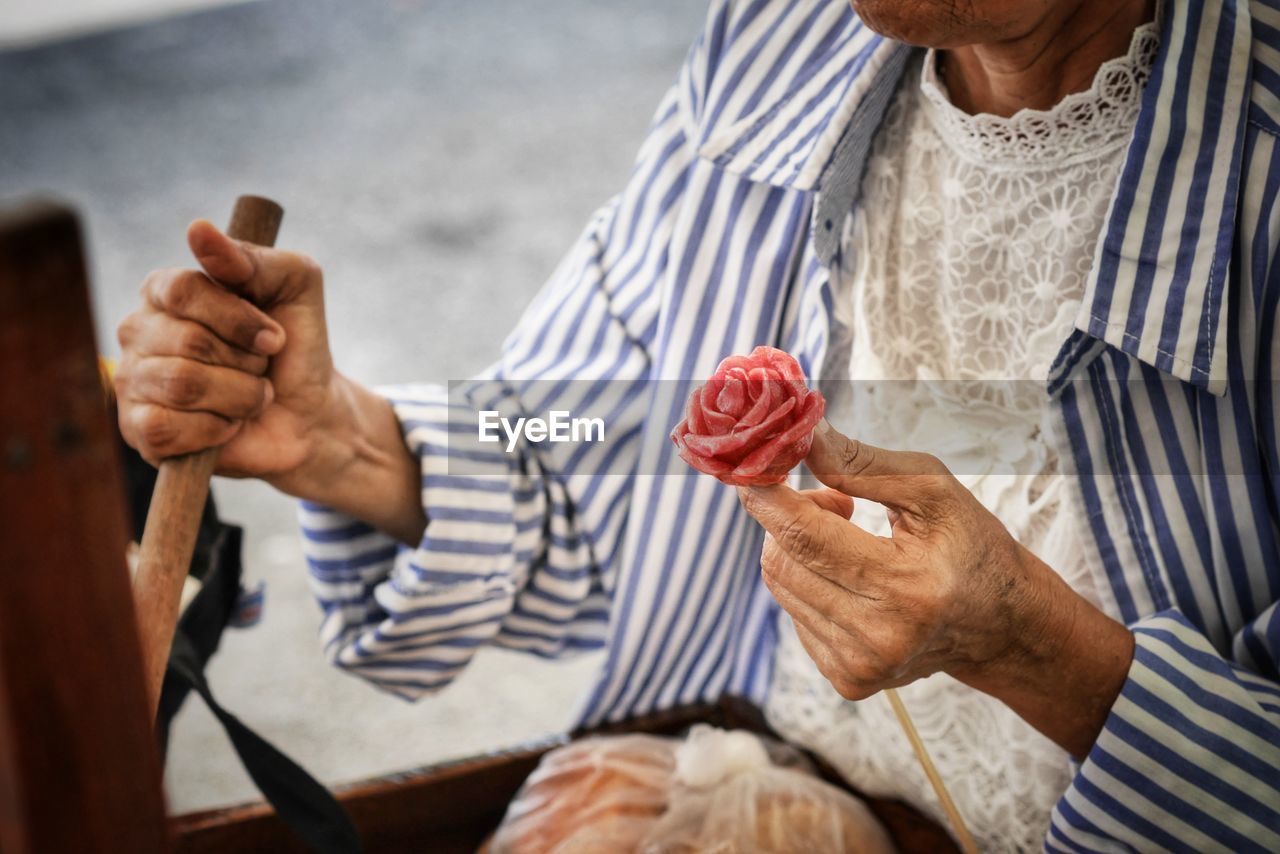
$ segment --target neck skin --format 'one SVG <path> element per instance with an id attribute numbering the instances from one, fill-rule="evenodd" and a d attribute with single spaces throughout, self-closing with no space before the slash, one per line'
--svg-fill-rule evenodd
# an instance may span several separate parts
<path id="1" fill-rule="evenodd" d="M 1068 95 L 1089 89 L 1100 66 L 1107 60 L 1127 54 L 1134 30 L 1154 17 L 1155 0 L 1080 0 L 1074 3 L 1058 3 L 1025 34 L 1003 40 L 949 49 L 939 55 L 952 103 L 969 114 L 988 113 L 1008 118 L 1021 109 L 1048 110 Z"/>

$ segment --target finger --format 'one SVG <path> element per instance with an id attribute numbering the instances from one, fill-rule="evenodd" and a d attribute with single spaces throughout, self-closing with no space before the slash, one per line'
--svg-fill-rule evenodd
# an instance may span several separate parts
<path id="1" fill-rule="evenodd" d="M 783 587 L 824 617 L 841 625 L 858 626 L 873 615 L 866 608 L 874 599 L 859 592 L 857 583 L 851 579 L 847 587 L 837 578 L 831 578 L 816 572 L 791 558 L 771 536 L 766 536 L 761 562 L 762 571 L 769 581 Z"/>
<path id="2" fill-rule="evenodd" d="M 866 498 L 893 508 L 912 509 L 929 499 L 932 493 L 946 486 L 952 478 L 946 467 L 935 457 L 929 454 L 881 449 L 849 438 L 836 431 L 824 418 L 815 430 L 813 444 L 805 462 L 813 474 L 824 484 L 856 498 Z"/>
<path id="3" fill-rule="evenodd" d="M 211 277 L 226 284 L 240 284 L 250 279 L 255 271 L 253 260 L 242 245 L 228 236 L 208 220 L 198 219 L 189 225 L 187 233 L 188 245 L 196 260 Z"/>
<path id="4" fill-rule="evenodd" d="M 830 683 L 834 690 L 846 700 L 856 701 L 865 699 L 876 693 L 882 687 L 873 682 L 864 682 L 849 671 L 848 662 L 850 655 L 857 655 L 853 652 L 834 648 L 805 626 L 797 622 L 795 626 L 797 637 L 822 676 Z"/>
<path id="5" fill-rule="evenodd" d="M 122 380 L 122 392 L 129 402 L 159 405 L 165 408 L 189 412 L 205 412 L 233 420 L 249 418 L 258 414 L 273 400 L 273 390 L 268 380 L 235 369 L 210 365 L 178 357 L 157 356 L 138 360 L 130 365 Z"/>
<path id="6" fill-rule="evenodd" d="M 872 535 L 837 515 L 820 507 L 812 501 L 784 484 L 763 487 L 739 487 L 739 497 L 744 507 L 794 560 L 832 579 L 839 579 L 846 585 L 853 584 L 864 567 L 890 565 L 893 555 L 892 542 Z"/>
<path id="7" fill-rule="evenodd" d="M 322 281 L 321 272 L 313 260 L 302 254 L 253 244 L 232 239 L 207 220 L 196 220 L 188 229 L 188 244 L 194 256 L 208 275 L 259 306 L 268 309 L 276 305 L 297 300 Z"/>
<path id="8" fill-rule="evenodd" d="M 880 683 L 902 677 L 908 664 L 929 666 L 929 655 L 921 656 L 912 638 L 919 634 L 912 631 L 910 614 L 905 611 L 897 613 L 876 597 L 866 596 L 842 588 L 790 560 L 771 538 L 766 537 L 762 558 L 762 575 L 767 587 L 788 613 L 836 650 L 846 652 L 856 651 L 857 670 L 866 681 Z"/>
<path id="9" fill-rule="evenodd" d="M 879 664 L 874 663 L 874 655 L 867 650 L 833 647 L 801 624 L 795 623 L 798 638 L 820 673 L 844 699 L 852 701 L 864 700 L 883 690 L 905 686 L 918 678 L 908 674 L 894 674 Z"/>
<path id="10" fill-rule="evenodd" d="M 850 594 L 793 562 L 771 537 L 767 537 L 762 554 L 762 579 L 773 596 L 795 621 L 806 626 L 826 643 L 838 648 L 865 643 L 860 627 L 864 617 L 854 610 L 841 610 L 839 599 L 848 599 Z M 810 578 L 825 582 L 827 587 L 802 589 L 802 585 L 793 584 L 796 573 L 806 573 Z"/>
<path id="11" fill-rule="evenodd" d="M 196 270 L 165 270 L 152 273 L 143 282 L 143 298 L 157 311 L 182 319 L 199 323 L 230 344 L 266 356 L 274 355 L 283 345 L 285 336 L 282 327 L 254 304 L 233 294 Z"/>
<path id="12" fill-rule="evenodd" d="M 242 422 L 233 422 L 215 415 L 203 412 L 183 412 L 151 404 L 142 404 L 120 409 L 120 428 L 125 440 L 153 465 L 169 457 L 192 453 L 225 444 L 235 437 L 241 428 Z"/>
<path id="13" fill-rule="evenodd" d="M 132 351 L 144 356 L 172 356 L 190 359 L 207 364 L 224 366 L 255 375 L 265 374 L 269 364 L 268 358 L 227 343 L 202 324 L 154 311 L 131 314 L 118 328 L 118 338 L 122 349 Z"/>
<path id="14" fill-rule="evenodd" d="M 793 593 L 767 575 L 762 577 L 771 594 L 782 608 L 790 615 L 797 629 L 803 627 L 813 636 L 826 645 L 836 646 L 853 643 L 849 637 L 841 637 L 841 633 L 832 625 L 830 621 Z"/>
<path id="15" fill-rule="evenodd" d="M 831 646 L 825 639 L 806 624 L 793 617 L 793 623 L 797 636 L 810 659 L 814 662 L 822 676 L 830 682 L 840 677 L 840 670 L 835 653 Z"/>
<path id="16" fill-rule="evenodd" d="M 820 507 L 841 517 L 846 520 L 852 517 L 854 503 L 852 497 L 833 489 L 827 488 L 816 490 L 801 490 L 800 494 L 808 498 Z"/>
<path id="17" fill-rule="evenodd" d="M 826 676 L 824 668 L 831 658 L 829 644 L 806 624 L 798 620 L 793 615 L 793 624 L 798 638 L 811 659 L 816 663 L 823 662 L 818 669 Z"/>

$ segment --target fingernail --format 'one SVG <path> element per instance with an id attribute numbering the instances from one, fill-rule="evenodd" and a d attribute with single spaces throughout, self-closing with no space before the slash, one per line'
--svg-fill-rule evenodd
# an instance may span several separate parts
<path id="1" fill-rule="evenodd" d="M 281 338 L 281 334 L 274 330 L 270 329 L 262 329 L 255 337 L 253 346 L 256 351 L 264 355 L 272 355 L 279 349 L 282 343 Z"/>
<path id="2" fill-rule="evenodd" d="M 822 418 L 818 423 L 816 429 L 819 434 L 828 434 L 832 429 L 832 427 L 826 418 Z"/>
<path id="3" fill-rule="evenodd" d="M 274 400 L 274 391 L 273 384 L 268 380 L 265 385 L 265 389 L 263 405 L 263 409 L 268 408 Z"/>

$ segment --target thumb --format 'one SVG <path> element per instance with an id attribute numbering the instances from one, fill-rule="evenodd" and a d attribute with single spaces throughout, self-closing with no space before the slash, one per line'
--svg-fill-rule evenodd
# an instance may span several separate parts
<path id="1" fill-rule="evenodd" d="M 261 308 L 268 309 L 277 305 L 307 300 L 315 307 L 322 307 L 322 273 L 318 265 L 307 256 L 278 248 L 260 246 L 233 239 L 207 220 L 197 220 L 189 226 L 187 235 L 190 249 L 208 276 Z"/>
<path id="2" fill-rule="evenodd" d="M 254 276 L 255 264 L 246 249 L 207 220 L 200 219 L 192 222 L 187 231 L 188 245 L 195 258 L 207 274 L 216 281 L 230 285 L 244 284 Z"/>
<path id="3" fill-rule="evenodd" d="M 824 485 L 855 498 L 865 498 L 895 509 L 913 509 L 935 488 L 940 477 L 950 477 L 949 470 L 935 457 L 924 453 L 888 450 L 872 446 L 844 436 L 823 419 L 815 429 L 814 440 L 805 462 L 811 471 Z"/>

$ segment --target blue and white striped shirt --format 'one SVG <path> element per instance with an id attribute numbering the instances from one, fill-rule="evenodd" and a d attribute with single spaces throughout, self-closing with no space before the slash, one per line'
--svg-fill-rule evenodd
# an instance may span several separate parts
<path id="1" fill-rule="evenodd" d="M 812 379 L 823 369 L 831 323 L 830 265 L 836 261 L 843 218 L 854 208 L 867 150 L 912 49 L 871 33 L 839 0 L 714 0 L 704 30 L 658 110 L 625 190 L 600 210 L 503 346 L 501 360 L 461 395 L 430 385 L 389 390 L 409 445 L 420 457 L 428 527 L 418 548 L 405 548 L 356 520 L 310 504 L 301 511 L 314 587 L 324 609 L 323 644 L 336 665 L 410 699 L 440 689 L 488 642 L 545 656 L 604 646 L 606 663 L 580 714 L 586 725 L 734 693 L 761 701 L 771 674 L 776 606 L 759 580 L 760 529 L 740 510 L 734 491 L 708 477 L 652 473 L 681 471 L 665 435 L 681 416 L 680 396 L 659 394 L 653 381 L 707 377 L 723 356 L 767 343 L 795 353 Z M 1280 850 L 1280 403 L 1276 396 L 1280 358 L 1280 199 L 1280 0 L 1168 0 L 1158 54 L 1075 326 L 1051 372 L 1046 393 L 1061 417 L 1062 454 L 1090 540 L 1081 544 L 1111 582 L 1106 594 L 1137 635 L 1136 659 L 1102 734 L 1055 810 L 1046 846 L 1053 850 Z M 609 446 L 555 457 L 530 446 L 516 458 L 479 456 L 460 474 L 447 459 L 453 409 L 517 412 L 574 411 L 597 399 L 606 383 L 615 397 Z"/>

